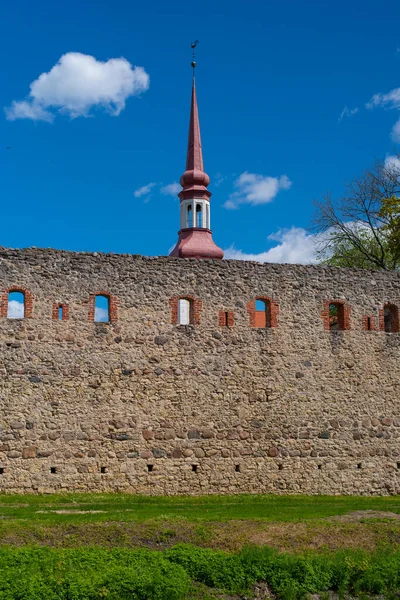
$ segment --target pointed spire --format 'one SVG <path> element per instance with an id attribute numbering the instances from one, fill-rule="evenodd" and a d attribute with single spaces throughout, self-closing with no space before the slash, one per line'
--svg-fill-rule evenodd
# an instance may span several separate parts
<path id="1" fill-rule="evenodd" d="M 193 60 L 191 64 L 193 71 L 191 105 L 187 152 L 186 165 L 186 170 L 181 177 L 180 182 L 183 189 L 178 195 L 180 199 L 180 213 L 181 227 L 178 233 L 178 242 L 169 256 L 180 258 L 196 258 L 223 259 L 224 252 L 213 242 L 210 226 L 210 201 L 211 193 L 207 188 L 210 182 L 210 178 L 204 171 L 196 90 L 194 71 L 196 64 L 194 60 L 194 50 L 198 41 L 191 44 L 193 52 Z"/>
<path id="2" fill-rule="evenodd" d="M 185 195 L 185 193 L 194 189 L 210 198 L 211 194 L 206 188 L 210 182 L 210 178 L 204 171 L 204 167 L 202 151 L 200 127 L 196 89 L 194 73 L 193 73 L 191 104 L 186 165 L 186 171 L 182 176 L 180 182 L 182 186 L 183 190 L 181 194 Z"/>
<path id="3" fill-rule="evenodd" d="M 187 153 L 186 168 L 187 171 L 194 170 L 204 171 L 201 140 L 199 118 L 197 101 L 195 79 L 193 75 L 191 106 Z"/>

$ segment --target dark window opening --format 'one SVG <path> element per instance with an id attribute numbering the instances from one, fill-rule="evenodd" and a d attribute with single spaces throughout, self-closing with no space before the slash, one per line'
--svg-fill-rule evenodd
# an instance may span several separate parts
<path id="1" fill-rule="evenodd" d="M 97 295 L 95 298 L 95 309 L 94 322 L 101 322 L 106 323 L 110 322 L 110 309 L 109 305 L 110 303 L 108 297 L 103 295 Z"/>
<path id="2" fill-rule="evenodd" d="M 11 291 L 8 296 L 8 301 L 7 318 L 12 319 L 23 319 L 25 316 L 25 293 L 18 291 Z"/>
<path id="3" fill-rule="evenodd" d="M 193 464 L 192 467 L 192 472 L 195 472 L 196 474 L 198 467 L 198 465 Z"/>
<path id="4" fill-rule="evenodd" d="M 240 465 L 238 464 L 236 465 L 235 466 L 235 472 L 240 472 Z"/>
<path id="5" fill-rule="evenodd" d="M 0 475 L 4 474 L 4 468 L 2 467 L 0 467 Z"/>
<path id="6" fill-rule="evenodd" d="M 55 467 L 50 467 L 50 473 L 52 474 L 56 474 L 57 472 L 57 468 Z"/>
<path id="7" fill-rule="evenodd" d="M 384 331 L 388 333 L 394 333 L 399 331 L 399 318 L 398 307 L 392 304 L 388 304 L 384 306 Z"/>
<path id="8" fill-rule="evenodd" d="M 283 469 L 283 465 L 281 464 L 282 463 L 278 464 L 278 470 L 282 470 Z"/>
<path id="9" fill-rule="evenodd" d="M 320 464 L 318 464 L 318 469 L 321 470 L 322 469 L 322 465 Z"/>
<path id="10" fill-rule="evenodd" d="M 271 310 L 270 300 L 256 299 L 255 304 L 255 327 L 262 328 L 269 328 L 271 325 Z"/>
<path id="11" fill-rule="evenodd" d="M 105 466 L 102 466 L 100 470 L 102 474 L 105 474 L 107 471 Z"/>
<path id="12" fill-rule="evenodd" d="M 397 462 L 397 469 L 400 469 L 400 462 Z"/>
<path id="13" fill-rule="evenodd" d="M 372 330 L 372 319 L 371 317 L 367 317 L 367 330 L 370 331 Z"/>
<path id="14" fill-rule="evenodd" d="M 362 463 L 358 463 L 357 465 L 357 469 L 361 469 L 362 467 Z"/>
<path id="15" fill-rule="evenodd" d="M 148 464 L 147 466 L 148 472 L 152 472 L 153 470 L 153 466 L 152 464 Z"/>

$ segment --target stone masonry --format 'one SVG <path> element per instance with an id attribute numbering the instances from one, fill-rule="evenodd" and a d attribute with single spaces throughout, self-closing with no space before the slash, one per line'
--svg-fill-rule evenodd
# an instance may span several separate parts
<path id="1" fill-rule="evenodd" d="M 400 306 L 400 273 L 363 271 L 311 266 L 263 264 L 251 262 L 142 257 L 127 255 L 77 253 L 36 249 L 16 250 L 0 249 L 0 339 L 1 347 L 0 490 L 4 492 L 111 491 L 151 494 L 251 493 L 395 494 L 400 492 L 400 333 L 385 333 L 380 326 L 384 303 Z M 7 319 L 7 302 L 10 289 L 25 292 L 25 319 Z M 110 297 L 110 324 L 94 323 L 94 295 L 105 294 Z M 177 326 L 177 299 L 188 298 L 194 305 L 193 325 Z M 255 298 L 266 298 L 272 306 L 269 327 L 256 327 Z M 332 300 L 343 304 L 342 317 L 344 330 L 330 331 L 326 308 Z M 58 320 L 58 307 L 63 306 L 63 320 Z"/>

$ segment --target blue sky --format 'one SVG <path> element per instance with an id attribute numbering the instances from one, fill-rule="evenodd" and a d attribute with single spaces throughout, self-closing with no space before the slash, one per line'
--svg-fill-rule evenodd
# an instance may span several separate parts
<path id="1" fill-rule="evenodd" d="M 176 241 L 179 222 L 178 199 L 167 193 L 184 172 L 191 85 L 190 42 L 199 38 L 197 57 L 197 86 L 205 165 L 210 178 L 212 226 L 215 241 L 232 256 L 294 262 L 313 260 L 307 231 L 313 212 L 313 200 L 329 190 L 340 195 L 343 182 L 357 175 L 376 159 L 395 154 L 400 140 L 400 126 L 394 128 L 400 116 L 400 5 L 399 1 L 269 2 L 258 0 L 205 0 L 196 4 L 180 0 L 143 2 L 71 0 L 67 2 L 15 0 L 3 4 L 0 25 L 0 106 L 0 190 L 3 203 L 0 245 L 15 247 L 37 246 L 77 250 L 125 252 L 152 255 L 166 254 Z M 91 80 L 92 70 L 102 79 Z"/>

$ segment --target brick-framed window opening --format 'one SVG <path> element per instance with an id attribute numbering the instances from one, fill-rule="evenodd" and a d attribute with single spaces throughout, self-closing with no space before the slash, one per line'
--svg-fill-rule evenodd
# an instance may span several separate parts
<path id="1" fill-rule="evenodd" d="M 68 320 L 69 318 L 69 305 L 64 303 L 59 303 L 55 302 L 54 304 L 53 302 L 52 315 L 52 319 L 55 320 Z"/>
<path id="2" fill-rule="evenodd" d="M 399 310 L 397 306 L 391 303 L 385 303 L 383 307 L 379 311 L 379 329 L 387 333 L 396 333 L 400 331 Z"/>
<path id="3" fill-rule="evenodd" d="M 362 330 L 365 331 L 375 331 L 377 330 L 376 323 L 376 316 L 374 315 L 366 315 L 362 317 Z"/>
<path id="4" fill-rule="evenodd" d="M 89 304 L 88 319 L 89 321 L 107 323 L 114 323 L 118 321 L 118 310 L 119 300 L 113 295 L 108 292 L 109 291 L 100 290 L 96 292 L 89 295 Z M 107 320 L 98 319 L 96 313 L 96 299 L 99 297 L 105 297 L 108 301 L 108 306 L 107 310 L 108 316 Z"/>
<path id="5" fill-rule="evenodd" d="M 1 295 L 0 316 L 6 318 L 15 319 L 32 318 L 33 314 L 33 294 L 27 288 L 20 286 L 12 286 L 3 291 Z M 21 314 L 17 316 L 12 316 L 9 310 L 10 294 L 14 293 L 21 294 L 22 300 L 22 307 Z"/>
<path id="6" fill-rule="evenodd" d="M 324 303 L 324 307 L 321 316 L 323 320 L 325 330 L 327 331 L 350 330 L 350 307 L 344 300 L 326 300 Z"/>
<path id="7" fill-rule="evenodd" d="M 234 315 L 233 311 L 230 311 L 220 310 L 218 314 L 218 320 L 219 326 L 224 327 L 232 327 L 234 324 Z"/>
<path id="8" fill-rule="evenodd" d="M 251 328 L 274 328 L 278 327 L 278 322 L 279 306 L 272 298 L 264 296 L 259 296 L 247 303 L 247 311 L 249 315 L 249 323 Z"/>
<path id="9" fill-rule="evenodd" d="M 175 325 L 200 325 L 200 315 L 202 308 L 202 301 L 198 298 L 192 295 L 182 295 L 180 296 L 175 296 L 169 300 L 169 302 L 171 309 L 171 323 Z"/>

